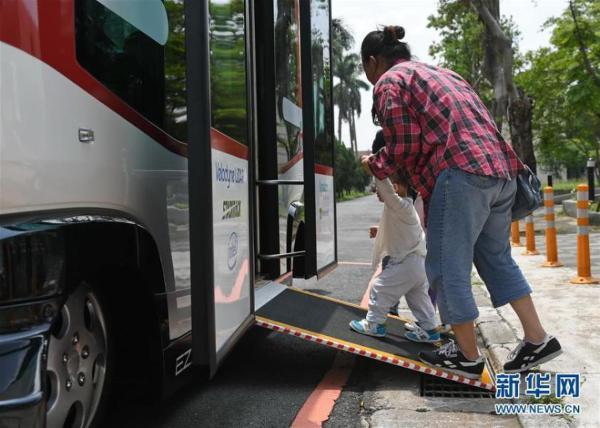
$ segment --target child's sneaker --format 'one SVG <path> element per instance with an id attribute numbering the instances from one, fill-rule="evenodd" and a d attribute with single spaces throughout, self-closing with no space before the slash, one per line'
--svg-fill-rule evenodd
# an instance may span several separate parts
<path id="1" fill-rule="evenodd" d="M 443 334 L 447 334 L 451 332 L 452 328 L 450 324 L 441 324 L 441 325 L 437 327 L 437 331 Z"/>
<path id="2" fill-rule="evenodd" d="M 350 328 L 355 331 L 362 334 L 378 337 L 385 337 L 386 333 L 385 325 L 381 324 L 372 323 L 364 319 L 360 320 L 354 320 L 349 323 Z"/>
<path id="3" fill-rule="evenodd" d="M 417 328 L 420 328 L 418 321 L 413 321 L 415 322 L 405 322 L 404 325 L 405 330 L 409 331 L 413 331 Z"/>
<path id="4" fill-rule="evenodd" d="M 451 325 L 449 324 L 440 324 L 436 329 L 439 333 L 444 334 L 448 334 L 451 330 Z M 414 321 L 416 322 L 408 322 L 404 323 L 404 329 L 410 331 L 414 331 L 416 327 L 420 327 L 418 321 Z"/>
<path id="5" fill-rule="evenodd" d="M 415 342 L 426 343 L 434 343 L 439 341 L 441 337 L 440 338 L 440 334 L 436 329 L 426 330 L 415 324 L 415 328 L 411 331 L 405 333 L 405 337 L 410 340 Z"/>

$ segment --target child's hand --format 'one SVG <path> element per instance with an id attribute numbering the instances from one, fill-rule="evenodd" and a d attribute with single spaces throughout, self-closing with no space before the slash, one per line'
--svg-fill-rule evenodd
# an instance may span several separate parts
<path id="1" fill-rule="evenodd" d="M 377 236 L 378 230 L 378 226 L 371 226 L 369 230 L 369 237 L 371 238 L 375 238 Z"/>
<path id="2" fill-rule="evenodd" d="M 373 174 L 369 166 L 369 161 L 372 156 L 363 155 L 362 157 L 361 155 L 361 165 L 365 172 L 370 176 L 374 175 Z"/>

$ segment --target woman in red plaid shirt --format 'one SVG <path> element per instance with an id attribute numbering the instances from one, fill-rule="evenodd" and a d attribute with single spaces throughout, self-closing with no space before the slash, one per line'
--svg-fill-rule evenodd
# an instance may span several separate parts
<path id="1" fill-rule="evenodd" d="M 531 298 L 531 288 L 511 256 L 509 237 L 512 207 L 516 191 L 516 173 L 523 167 L 510 145 L 503 139 L 487 109 L 471 86 L 455 72 L 412 60 L 408 46 L 400 40 L 405 36 L 403 27 L 391 26 L 368 34 L 362 43 L 361 52 L 364 70 L 368 79 L 374 86 L 374 104 L 376 118 L 383 130 L 386 146 L 375 154 L 361 159 L 365 169 L 381 180 L 400 169 L 408 173 L 415 188 L 423 197 L 427 219 L 427 250 L 426 269 L 430 285 L 436 290 L 442 319 L 452 324 L 457 343 L 452 341 L 437 350 L 422 352 L 419 356 L 425 362 L 471 378 L 478 378 L 484 370 L 484 360 L 477 349 L 474 322 L 479 315 L 471 287 L 471 271 L 473 263 L 485 283 L 495 308 L 510 303 L 522 323 L 525 338 L 509 356 L 504 368 L 504 372 L 521 372 L 554 358 L 561 353 L 560 343 L 543 329 Z"/>

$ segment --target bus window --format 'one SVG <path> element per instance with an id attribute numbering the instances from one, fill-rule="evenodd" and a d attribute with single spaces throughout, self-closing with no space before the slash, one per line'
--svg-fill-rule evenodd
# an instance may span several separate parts
<path id="1" fill-rule="evenodd" d="M 148 2 L 127 2 L 112 0 L 80 0 L 75 2 L 76 8 L 75 30 L 77 60 L 87 71 L 146 118 L 178 140 L 185 142 L 187 134 L 185 37 L 183 0 L 172 0 Z"/>
<path id="2" fill-rule="evenodd" d="M 247 86 L 245 41 L 244 3 L 240 1 L 211 1 L 209 5 L 210 17 L 210 58 L 212 126 L 242 144 L 247 145 L 247 130 L 248 126 L 247 111 Z"/>
<path id="3" fill-rule="evenodd" d="M 96 0 L 100 3 L 123 19 L 131 24 L 161 45 L 165 45 L 168 38 L 168 20 L 165 8 L 161 0 L 152 0 L 144 3 L 144 7 L 140 7 L 138 3 L 119 0 Z"/>
<path id="4" fill-rule="evenodd" d="M 302 153 L 302 102 L 299 12 L 298 2 L 294 0 L 274 0 L 275 76 L 276 119 L 277 158 L 279 175 L 279 179 L 290 180 L 303 180 Z M 291 198 L 300 199 L 302 191 L 297 189 L 300 193 Z M 284 204 L 283 209 L 287 209 L 288 204 Z"/>

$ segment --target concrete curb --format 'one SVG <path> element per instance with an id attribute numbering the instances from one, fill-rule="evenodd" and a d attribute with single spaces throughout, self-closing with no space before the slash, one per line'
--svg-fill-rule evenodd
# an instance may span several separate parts
<path id="1" fill-rule="evenodd" d="M 564 212 L 569 216 L 575 218 L 577 217 L 577 208 L 575 200 L 565 200 L 562 204 Z M 589 211 L 589 221 L 591 225 L 600 225 L 600 212 Z"/>
<path id="2" fill-rule="evenodd" d="M 511 351 L 519 344 L 520 340 L 517 333 L 505 317 L 511 309 L 504 307 L 500 308 L 486 307 L 479 307 L 480 315 L 476 322 L 476 327 L 480 337 L 485 347 L 484 351 L 495 373 L 499 373 L 503 372 L 503 365 Z M 542 426 L 546 428 L 558 428 L 569 427 L 569 423 L 565 420 L 555 416 L 543 415 L 525 415 L 517 414 L 517 418 L 522 427 L 527 428 L 536 428 Z M 479 286 L 489 301 L 491 307 L 491 300 L 488 292 L 479 276 L 475 273 L 474 275 L 473 284 Z M 520 400 L 510 400 L 517 403 Z"/>

